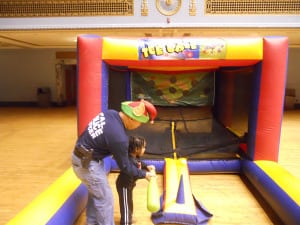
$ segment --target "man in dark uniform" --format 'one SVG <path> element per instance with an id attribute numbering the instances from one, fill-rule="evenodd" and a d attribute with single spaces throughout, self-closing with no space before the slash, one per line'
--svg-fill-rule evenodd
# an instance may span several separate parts
<path id="1" fill-rule="evenodd" d="M 143 123 L 147 123 L 150 119 L 152 123 L 157 113 L 156 109 L 152 104 L 145 100 L 133 101 L 122 102 L 120 112 L 113 110 L 109 110 L 100 113 L 92 119 L 86 128 L 76 142 L 72 157 L 72 161 L 73 169 L 78 178 L 85 184 L 88 190 L 88 201 L 86 209 L 87 225 L 114 225 L 114 203 L 113 194 L 107 178 L 102 159 L 107 156 L 112 155 L 116 161 L 120 170 L 132 177 L 143 178 L 149 180 L 151 176 L 155 176 L 154 172 L 147 172 L 139 169 L 129 161 L 128 154 L 128 150 L 129 140 L 126 131 L 138 128 Z"/>

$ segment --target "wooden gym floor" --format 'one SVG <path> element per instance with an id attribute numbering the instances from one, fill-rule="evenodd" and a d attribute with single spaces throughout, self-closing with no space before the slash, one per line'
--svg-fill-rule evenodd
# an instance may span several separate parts
<path id="1" fill-rule="evenodd" d="M 66 170 L 70 167 L 70 157 L 77 134 L 76 128 L 77 124 L 75 107 L 47 108 L 18 108 L 2 107 L 0 111 L 0 172 L 0 225 L 5 224 L 52 183 Z M 191 186 L 195 197 L 214 215 L 208 224 L 220 224 L 224 225 L 243 224 L 274 224 L 279 225 L 280 221 L 270 211 L 255 193 L 238 175 L 230 174 L 208 174 L 204 175 L 191 175 Z M 300 141 L 299 137 L 300 127 L 300 110 L 284 111 L 279 158 L 279 163 L 296 176 L 300 177 Z M 139 180 L 134 192 L 135 217 L 139 225 L 151 225 L 150 214 L 146 208 L 146 199 L 147 181 Z M 118 201 L 114 183 L 117 173 L 111 173 L 109 177 L 115 196 L 115 216 L 117 225 L 120 217 L 118 206 Z M 85 219 L 84 212 L 77 220 L 76 225 L 85 225 Z M 158 181 L 160 188 L 162 187 L 162 176 L 159 174 Z"/>

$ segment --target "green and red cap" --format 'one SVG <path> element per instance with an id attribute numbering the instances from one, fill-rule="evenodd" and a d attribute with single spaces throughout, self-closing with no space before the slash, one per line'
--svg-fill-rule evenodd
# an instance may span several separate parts
<path id="1" fill-rule="evenodd" d="M 146 123 L 150 120 L 151 123 L 153 123 L 155 118 L 157 114 L 157 111 L 154 105 L 149 102 L 145 100 L 142 100 L 138 101 L 126 101 L 121 103 L 121 109 L 123 113 L 124 113 L 131 118 L 142 123 Z"/>

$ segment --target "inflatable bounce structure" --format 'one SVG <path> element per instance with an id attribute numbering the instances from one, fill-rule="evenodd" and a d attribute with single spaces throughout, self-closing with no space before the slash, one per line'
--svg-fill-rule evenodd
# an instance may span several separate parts
<path id="1" fill-rule="evenodd" d="M 126 100 L 135 100 L 141 98 L 150 100 L 158 108 L 158 117 L 153 125 L 144 125 L 133 132 L 145 136 L 147 140 L 147 151 L 144 159 L 155 165 L 158 172 L 164 174 L 164 184 L 160 211 L 152 213 L 152 220 L 155 224 L 175 222 L 183 224 L 205 224 L 212 216 L 192 194 L 188 178 L 190 174 L 213 173 L 235 173 L 246 178 L 286 225 L 300 225 L 300 181 L 277 163 L 284 101 L 288 52 L 288 39 L 284 37 L 254 37 L 166 38 L 125 38 L 101 37 L 93 35 L 83 35 L 78 37 L 78 134 L 80 134 L 94 115 L 109 108 L 120 109 L 120 102 Z M 35 224 L 31 217 L 47 214 L 38 224 L 72 224 L 85 207 L 87 192 L 73 174 L 68 172 L 12 220 L 8 224 Z M 108 156 L 105 160 L 107 171 L 118 171 L 118 167 L 112 158 Z M 50 194 L 53 201 L 45 203 Z M 60 186 L 64 179 L 66 185 Z M 60 187 L 59 195 L 55 190 Z M 31 218 L 29 223 L 25 218 Z"/>

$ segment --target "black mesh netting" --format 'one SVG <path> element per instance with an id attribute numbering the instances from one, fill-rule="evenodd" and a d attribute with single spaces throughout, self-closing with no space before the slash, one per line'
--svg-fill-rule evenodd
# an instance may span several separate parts
<path id="1" fill-rule="evenodd" d="M 233 134 L 216 121 L 213 117 L 209 107 L 158 107 L 158 115 L 154 124 L 144 124 L 137 129 L 129 132 L 129 134 L 139 135 L 145 137 L 147 141 L 147 147 L 144 158 L 158 158 L 173 157 L 174 150 L 176 153 L 177 157 L 184 157 L 196 159 L 229 158 L 234 158 L 239 149 L 239 138 Z M 174 126 L 175 142 L 172 143 L 172 122 L 174 122 Z M 175 149 L 173 145 L 175 143 Z"/>

